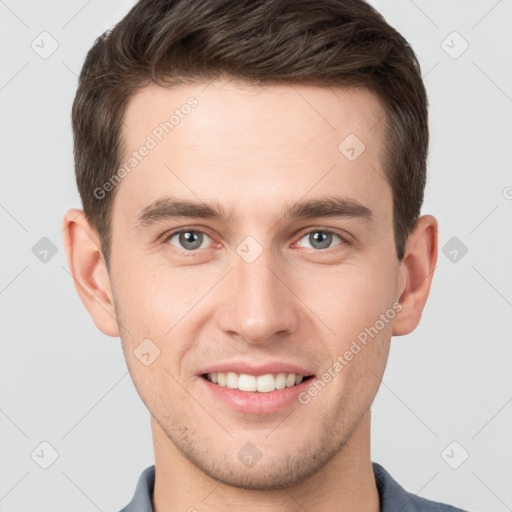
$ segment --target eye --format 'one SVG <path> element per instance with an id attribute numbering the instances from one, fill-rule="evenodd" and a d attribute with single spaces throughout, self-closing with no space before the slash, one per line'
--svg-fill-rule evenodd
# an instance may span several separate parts
<path id="1" fill-rule="evenodd" d="M 184 249 L 187 251 L 192 251 L 204 248 L 208 246 L 208 239 L 211 243 L 211 238 L 201 231 L 189 230 L 183 230 L 172 234 L 167 237 L 166 242 L 179 249 Z"/>
<path id="2" fill-rule="evenodd" d="M 296 244 L 304 247 L 308 247 L 320 250 L 327 249 L 334 246 L 340 245 L 346 241 L 340 236 L 330 231 L 322 230 L 315 230 L 305 234 Z M 333 245 L 331 244 L 336 238 L 340 241 Z M 304 239 L 307 242 L 303 242 Z"/>

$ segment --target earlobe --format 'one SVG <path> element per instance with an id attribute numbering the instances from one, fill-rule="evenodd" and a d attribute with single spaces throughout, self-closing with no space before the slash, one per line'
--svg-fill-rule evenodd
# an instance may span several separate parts
<path id="1" fill-rule="evenodd" d="M 63 240 L 70 272 L 73 278 L 76 289 L 82 301 L 92 318 L 96 326 L 106 335 L 119 337 L 119 331 L 109 276 L 102 253 L 98 234 L 92 227 L 82 210 L 73 209 L 66 213 L 63 220 Z"/>
<path id="2" fill-rule="evenodd" d="M 429 294 L 437 259 L 438 243 L 438 222 L 432 215 L 425 215 L 419 218 L 415 229 L 408 239 L 405 254 L 400 267 L 399 300 L 402 308 L 396 316 L 392 334 L 398 336 L 410 333 L 417 327 Z"/>

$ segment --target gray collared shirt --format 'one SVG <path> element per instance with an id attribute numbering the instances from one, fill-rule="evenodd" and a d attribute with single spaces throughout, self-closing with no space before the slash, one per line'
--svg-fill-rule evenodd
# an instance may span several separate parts
<path id="1" fill-rule="evenodd" d="M 380 512 L 467 512 L 463 510 L 443 503 L 431 501 L 408 492 L 401 487 L 382 466 L 374 462 L 372 464 L 380 501 Z M 141 475 L 137 484 L 136 490 L 132 500 L 121 512 L 154 512 L 152 504 L 152 499 L 155 476 L 155 466 L 149 466 Z"/>

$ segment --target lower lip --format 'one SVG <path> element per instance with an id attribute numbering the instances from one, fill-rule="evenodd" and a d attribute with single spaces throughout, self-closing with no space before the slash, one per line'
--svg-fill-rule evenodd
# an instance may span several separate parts
<path id="1" fill-rule="evenodd" d="M 291 387 L 264 393 L 262 392 L 247 392 L 220 386 L 211 382 L 201 376 L 199 379 L 209 392 L 215 397 L 221 400 L 237 411 L 251 414 L 264 414 L 278 411 L 294 403 L 298 403 L 298 395 L 306 389 L 314 379 L 310 378 L 297 385 Z"/>

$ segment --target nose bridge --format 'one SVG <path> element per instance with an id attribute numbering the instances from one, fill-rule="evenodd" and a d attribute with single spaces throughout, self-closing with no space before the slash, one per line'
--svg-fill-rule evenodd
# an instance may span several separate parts
<path id="1" fill-rule="evenodd" d="M 256 248 L 249 240 L 248 245 L 240 244 L 234 256 L 233 270 L 228 293 L 228 314 L 223 325 L 224 329 L 240 335 L 247 341 L 260 343 L 271 340 L 273 335 L 294 332 L 297 325 L 297 313 L 293 295 L 280 280 L 287 281 L 281 270 L 282 267 L 270 248 Z M 246 256 L 251 253 L 251 257 Z"/>

